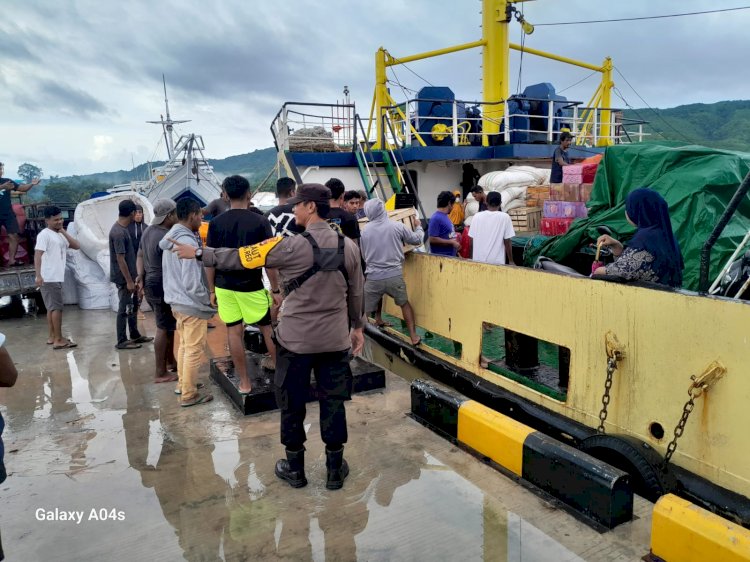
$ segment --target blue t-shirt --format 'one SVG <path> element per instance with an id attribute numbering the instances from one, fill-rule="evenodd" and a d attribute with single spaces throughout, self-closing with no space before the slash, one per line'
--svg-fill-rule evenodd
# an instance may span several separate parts
<path id="1" fill-rule="evenodd" d="M 455 233 L 453 225 L 446 213 L 436 211 L 430 219 L 428 229 L 428 236 L 440 238 L 447 240 L 455 239 Z M 430 253 L 435 254 L 449 256 L 457 256 L 457 250 L 454 246 L 430 245 Z"/>

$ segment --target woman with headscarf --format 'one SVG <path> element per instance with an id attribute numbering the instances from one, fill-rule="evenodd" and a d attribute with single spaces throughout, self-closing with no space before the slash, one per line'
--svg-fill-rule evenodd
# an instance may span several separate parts
<path id="1" fill-rule="evenodd" d="M 598 238 L 597 243 L 610 248 L 616 259 L 613 263 L 597 268 L 594 274 L 604 274 L 619 277 L 632 281 L 643 281 L 678 287 L 682 285 L 682 272 L 684 265 L 679 246 L 672 229 L 667 202 L 657 192 L 647 188 L 640 188 L 633 191 L 627 196 L 625 204 L 626 219 L 638 229 L 627 246 L 608 235 L 603 235 Z"/>

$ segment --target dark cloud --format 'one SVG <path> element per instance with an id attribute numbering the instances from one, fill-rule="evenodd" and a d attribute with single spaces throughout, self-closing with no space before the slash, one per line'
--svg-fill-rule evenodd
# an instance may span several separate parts
<path id="1" fill-rule="evenodd" d="M 2 57 L 6 60 L 13 60 L 21 62 L 38 62 L 39 58 L 28 49 L 26 37 L 25 39 L 18 29 L 14 32 L 4 31 L 0 29 L 0 45 L 2 45 Z"/>
<path id="2" fill-rule="evenodd" d="M 49 80 L 43 80 L 29 85 L 24 90 L 13 93 L 13 101 L 15 105 L 34 111 L 42 110 L 56 112 L 84 117 L 89 117 L 99 114 L 114 113 L 89 93 L 71 86 Z"/>

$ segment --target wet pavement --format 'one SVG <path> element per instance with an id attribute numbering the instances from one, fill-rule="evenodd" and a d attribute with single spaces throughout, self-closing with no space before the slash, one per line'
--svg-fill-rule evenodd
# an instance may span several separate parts
<path id="1" fill-rule="evenodd" d="M 599 533 L 410 419 L 409 382 L 388 372 L 387 389 L 355 396 L 347 406 L 350 440 L 344 452 L 352 471 L 342 491 L 325 490 L 325 459 L 319 433 L 317 404 L 308 406 L 307 487 L 295 491 L 274 476 L 273 467 L 283 450 L 278 440 L 278 413 L 242 417 L 204 371 L 204 378 L 216 397 L 212 404 L 180 409 L 172 384 L 153 385 L 153 346 L 134 351 L 114 350 L 114 315 L 107 311 L 84 311 L 66 306 L 63 331 L 80 344 L 76 349 L 55 351 L 45 344 L 45 317 L 1 321 L 0 327 L 19 372 L 19 382 L 12 389 L 0 389 L 0 406 L 7 422 L 4 437 L 9 478 L 0 487 L 0 530 L 8 562 L 87 560 L 385 560 L 610 561 L 636 561 L 648 551 L 651 504 L 636 498 L 636 520 L 607 533 Z M 224 355 L 225 335 L 221 327 L 208 333 L 212 355 Z M 146 313 L 145 333 L 154 334 L 151 313 Z"/>

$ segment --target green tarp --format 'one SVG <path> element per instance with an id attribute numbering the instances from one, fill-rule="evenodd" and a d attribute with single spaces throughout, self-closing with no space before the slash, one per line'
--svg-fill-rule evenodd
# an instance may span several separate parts
<path id="1" fill-rule="evenodd" d="M 636 231 L 625 219 L 624 201 L 629 192 L 640 187 L 649 187 L 659 192 L 668 202 L 673 229 L 680 245 L 685 264 L 683 289 L 698 290 L 701 249 L 740 184 L 750 169 L 750 154 L 713 149 L 699 146 L 660 142 L 608 147 L 597 171 L 591 198 L 588 204 L 588 218 L 575 220 L 567 234 L 549 239 L 538 247 L 527 249 L 525 263 L 530 266 L 541 254 L 561 263 L 580 247 L 592 243 L 597 237 L 596 225 L 607 225 L 616 233 L 616 237 L 626 243 Z M 710 281 L 713 281 L 738 244 L 750 228 L 750 197 L 746 197 L 714 246 L 711 255 Z"/>

